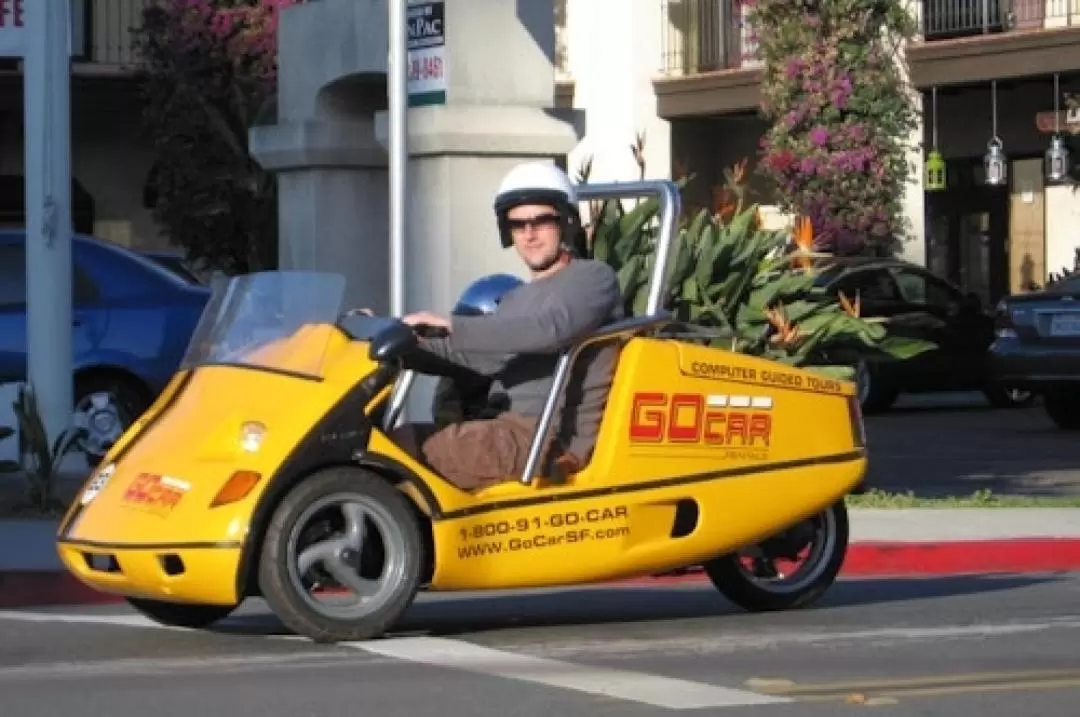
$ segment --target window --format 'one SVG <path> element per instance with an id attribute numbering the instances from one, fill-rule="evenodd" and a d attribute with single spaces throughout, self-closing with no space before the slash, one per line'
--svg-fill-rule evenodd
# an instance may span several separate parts
<path id="1" fill-rule="evenodd" d="M 22 246 L 6 245 L 0 245 L 0 307 L 8 307 L 26 304 L 26 284 L 25 253 Z"/>
<path id="2" fill-rule="evenodd" d="M 962 296 L 944 282 L 928 274 L 906 270 L 897 270 L 896 279 L 905 300 L 911 303 L 941 307 L 945 307 L 962 303 Z"/>
<path id="3" fill-rule="evenodd" d="M 27 300 L 26 269 L 26 258 L 24 245 L 0 245 L 0 307 L 23 306 Z M 90 303 L 98 298 L 98 288 L 91 278 L 82 268 L 74 264 L 72 280 L 73 302 L 75 306 Z"/>
<path id="4" fill-rule="evenodd" d="M 841 278 L 838 283 L 838 289 L 851 299 L 858 295 L 861 300 L 880 301 L 899 301 L 901 297 L 895 282 L 887 271 L 879 269 L 868 269 L 870 270 L 855 271 Z"/>

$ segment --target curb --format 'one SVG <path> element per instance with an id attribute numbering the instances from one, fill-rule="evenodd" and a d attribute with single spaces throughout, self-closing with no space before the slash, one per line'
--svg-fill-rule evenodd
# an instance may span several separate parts
<path id="1" fill-rule="evenodd" d="M 1011 574 L 1080 571 L 1080 538 L 1013 538 L 1015 539 L 950 541 L 941 543 L 871 541 L 851 544 L 840 576 L 848 578 L 925 578 L 1007 573 Z M 54 606 L 102 605 L 122 603 L 122 598 L 90 589 L 66 571 L 0 571 L 0 609 Z M 707 581 L 704 573 L 697 570 L 679 574 L 612 581 L 611 585 L 656 586 Z"/>

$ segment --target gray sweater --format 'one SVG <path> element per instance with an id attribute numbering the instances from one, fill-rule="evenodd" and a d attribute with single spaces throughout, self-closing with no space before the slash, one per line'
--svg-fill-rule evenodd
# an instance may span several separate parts
<path id="1" fill-rule="evenodd" d="M 503 297 L 496 313 L 487 316 L 452 316 L 450 337 L 424 340 L 421 345 L 430 352 L 494 379 L 492 391 L 507 394 L 510 403 L 509 410 L 524 417 L 538 418 L 552 386 L 558 354 L 571 343 L 622 317 L 622 301 L 617 275 L 608 264 L 595 260 L 575 259 L 557 273 L 518 286 Z M 584 462 L 591 453 L 616 365 L 618 348 L 615 344 L 597 345 L 582 351 L 571 374 L 561 412 L 556 414 L 560 448 L 571 452 Z"/>

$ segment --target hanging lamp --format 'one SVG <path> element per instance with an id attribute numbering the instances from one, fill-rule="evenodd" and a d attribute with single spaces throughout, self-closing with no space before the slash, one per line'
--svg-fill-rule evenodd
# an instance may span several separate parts
<path id="1" fill-rule="evenodd" d="M 1008 160 L 1003 150 L 1003 144 L 997 133 L 997 80 L 992 80 L 992 139 L 988 142 L 987 151 L 984 157 L 985 183 L 991 186 L 1001 186 L 1007 183 Z"/>
<path id="2" fill-rule="evenodd" d="M 1070 154 L 1060 134 L 1059 99 L 1060 95 L 1059 82 L 1059 74 L 1055 72 L 1054 79 L 1054 132 L 1050 146 L 1045 153 L 1045 176 L 1048 183 L 1059 183 L 1065 180 L 1069 173 L 1070 167 Z"/>
<path id="3" fill-rule="evenodd" d="M 932 89 L 932 148 L 929 152 L 925 164 L 925 172 L 924 183 L 926 191 L 940 191 L 945 189 L 947 184 L 946 163 L 938 148 L 937 107 L 937 88 L 935 85 Z"/>

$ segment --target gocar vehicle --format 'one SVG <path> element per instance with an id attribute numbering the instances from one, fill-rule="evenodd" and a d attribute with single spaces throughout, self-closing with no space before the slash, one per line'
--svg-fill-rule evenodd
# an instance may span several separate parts
<path id="1" fill-rule="evenodd" d="M 209 294 L 209 289 L 189 282 L 155 262 L 115 244 L 84 235 L 75 235 L 72 242 L 73 354 L 75 374 L 75 421 L 87 429 L 87 436 L 80 447 L 95 464 L 127 427 L 148 408 L 178 367 Z M 0 230 L 0 383 L 25 381 L 27 376 L 27 299 L 25 237 L 24 230 Z"/>

